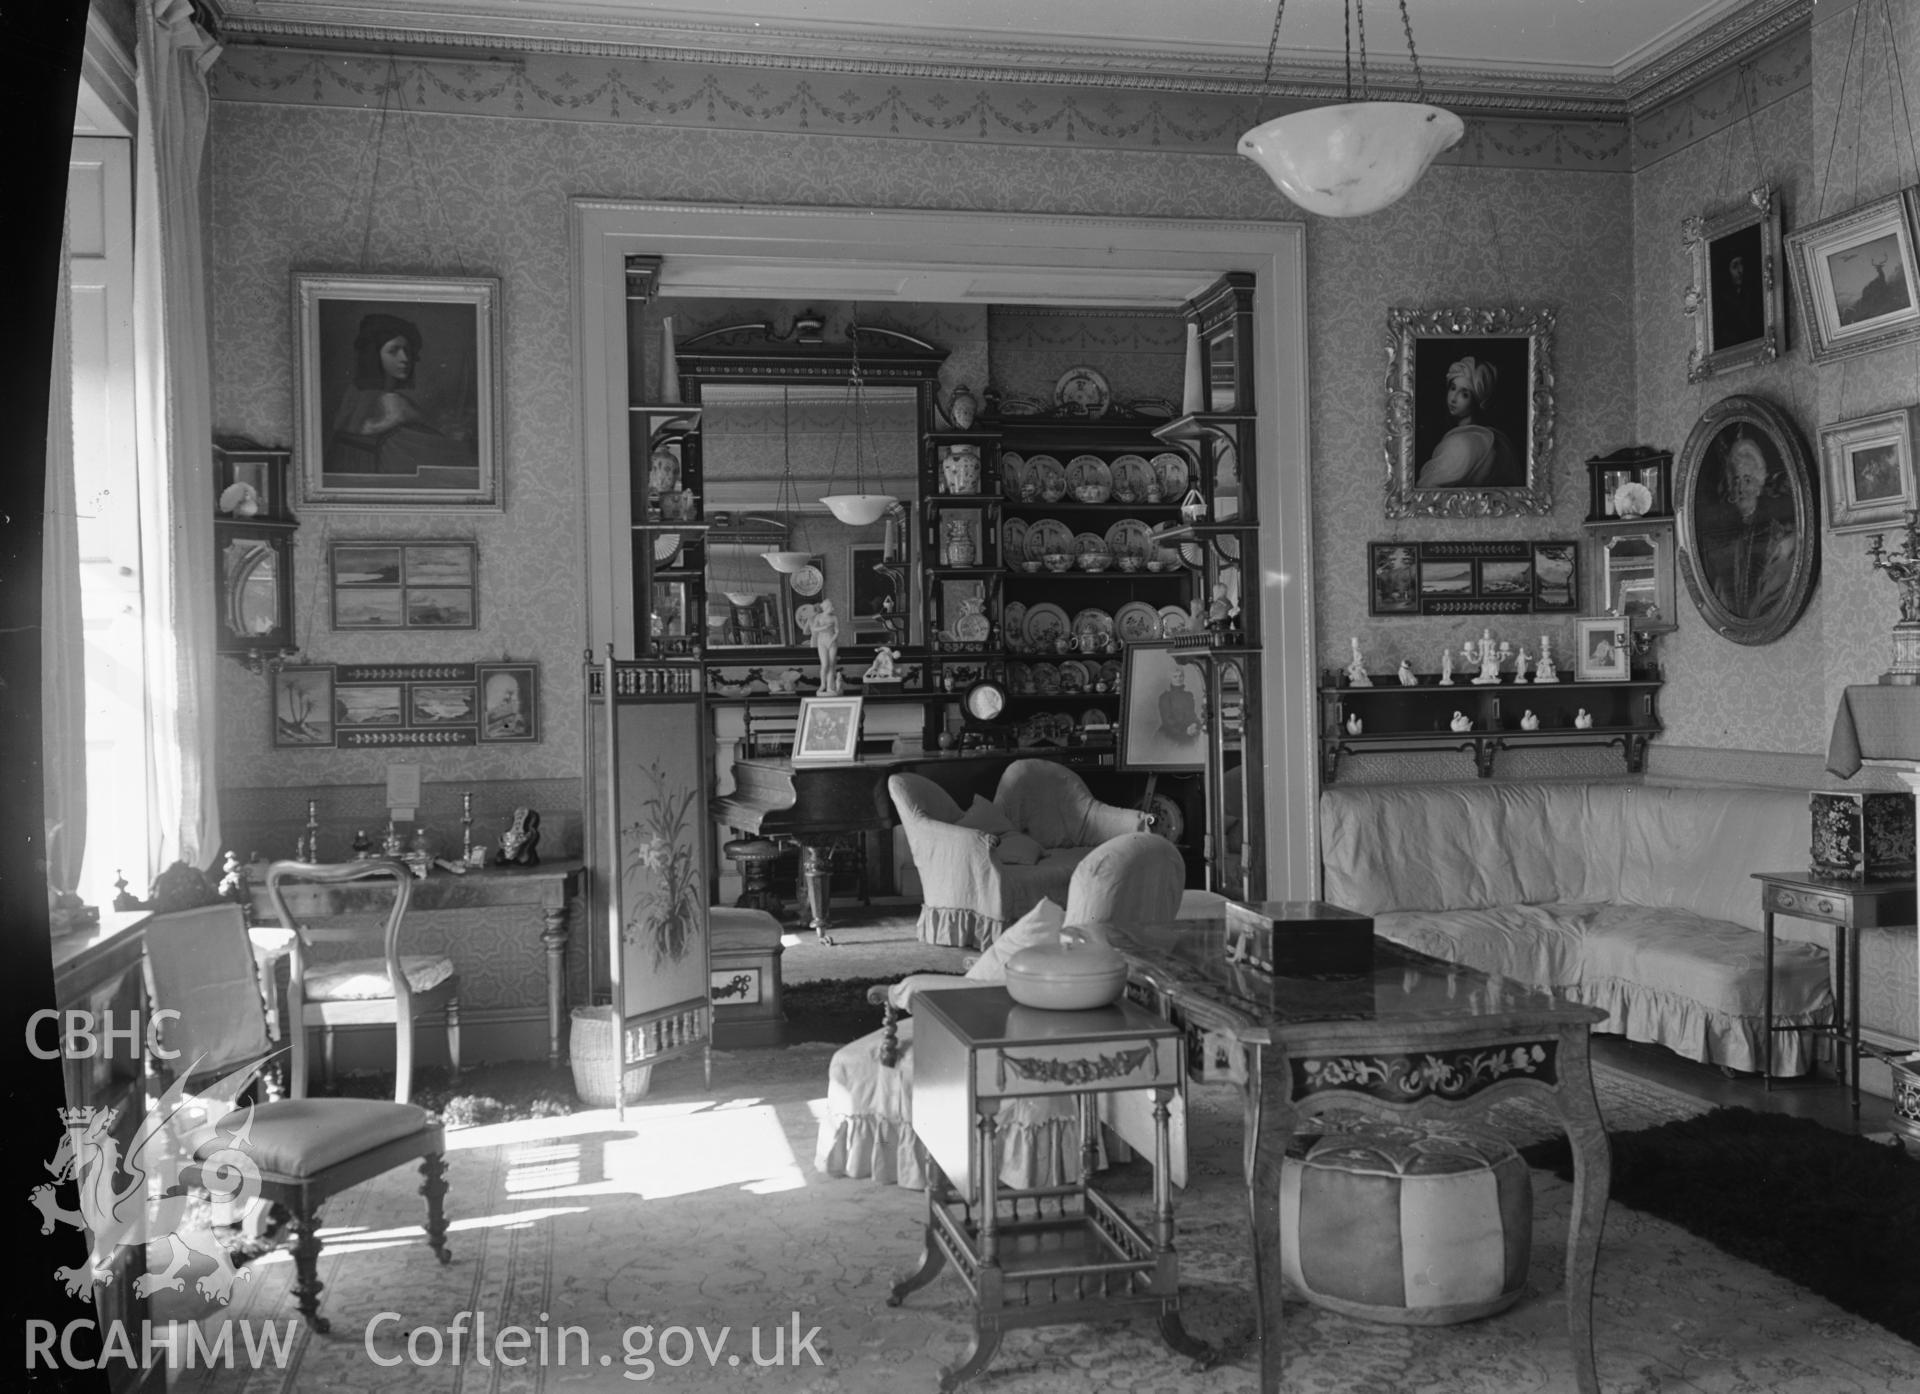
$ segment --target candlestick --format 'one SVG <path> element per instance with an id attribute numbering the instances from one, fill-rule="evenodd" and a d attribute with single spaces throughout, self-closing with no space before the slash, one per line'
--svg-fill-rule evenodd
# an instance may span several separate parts
<path id="1" fill-rule="evenodd" d="M 472 847 L 472 825 L 473 821 L 472 804 L 473 795 L 470 791 L 463 794 L 462 833 L 462 861 L 470 857 Z"/>

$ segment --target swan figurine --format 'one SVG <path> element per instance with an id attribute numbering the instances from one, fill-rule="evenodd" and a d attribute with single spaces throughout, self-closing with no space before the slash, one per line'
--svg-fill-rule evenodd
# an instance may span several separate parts
<path id="1" fill-rule="evenodd" d="M 1451 718 L 1450 727 L 1453 732 L 1466 732 L 1472 728 L 1472 722 L 1463 712 L 1456 710 Z"/>

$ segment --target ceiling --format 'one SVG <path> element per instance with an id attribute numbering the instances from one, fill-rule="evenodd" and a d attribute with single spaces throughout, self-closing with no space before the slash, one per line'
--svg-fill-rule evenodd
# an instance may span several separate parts
<path id="1" fill-rule="evenodd" d="M 1270 82 L 1264 67 L 1275 11 L 1270 0 L 840 0 L 700 0 L 698 7 L 652 0 L 212 0 L 228 41 L 356 48 L 555 52 L 665 57 L 783 67 L 845 68 L 1196 91 L 1272 90 L 1275 95 L 1323 95 L 1328 84 L 1343 81 L 1343 0 L 1288 0 Z M 1814 0 L 1407 0 L 1413 35 L 1424 74 L 1435 89 L 1485 105 L 1620 106 L 1686 72 L 1762 43 L 1807 14 Z M 1365 43 L 1372 71 L 1390 77 L 1408 72 L 1406 42 L 1395 0 L 1364 0 Z"/>

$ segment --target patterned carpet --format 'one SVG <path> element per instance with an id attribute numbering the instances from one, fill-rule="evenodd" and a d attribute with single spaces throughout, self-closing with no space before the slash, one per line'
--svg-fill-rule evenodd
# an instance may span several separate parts
<path id="1" fill-rule="evenodd" d="M 175 1371 L 174 1391 L 514 1391 L 627 1389 L 641 1376 L 675 1387 L 884 1393 L 935 1389 L 939 1371 L 970 1344 L 963 1288 L 948 1275 L 889 1309 L 886 1290 L 918 1254 L 924 1201 L 918 1192 L 817 1176 L 810 1164 L 830 1045 L 715 1054 L 711 1089 L 694 1062 L 662 1066 L 649 1096 L 618 1122 L 611 1110 L 461 1130 L 449 1137 L 453 1265 L 439 1268 L 418 1236 L 417 1177 L 401 1170 L 337 1200 L 321 1265 L 332 1335 L 296 1334 L 284 1368 Z M 1614 1205 L 1601 1251 L 1596 1321 L 1599 1368 L 1607 1394 L 1678 1390 L 1901 1391 L 1919 1390 L 1920 1350 L 1668 1225 Z M 1428 1329 L 1372 1325 L 1289 1302 L 1285 1335 L 1290 1389 L 1529 1393 L 1572 1388 L 1560 1286 L 1569 1185 L 1536 1171 L 1535 1245 L 1526 1297 L 1511 1312 L 1468 1326 Z M 1231 1338 L 1250 1324 L 1250 1265 L 1239 1186 L 1237 1101 L 1229 1090 L 1196 1089 L 1191 1105 L 1192 1184 L 1177 1200 L 1186 1325 L 1204 1340 Z M 983 1394 L 1256 1389 L 1254 1352 L 1197 1378 L 1140 1322 L 1015 1331 L 973 1388 Z M 262 1259 L 229 1310 L 164 1295 L 157 1316 L 285 1326 L 291 1264 L 280 1254 Z M 1601 1068 L 1601 1104 L 1614 1130 L 1645 1127 L 1699 1107 L 1662 1087 Z M 525 1365 L 449 1359 L 446 1336 L 460 1312 L 484 1313 L 489 1342 L 509 1322 L 535 1332 Z M 1135 1212 L 1147 1199 L 1148 1171 L 1136 1161 L 1110 1177 L 1111 1193 Z M 1510 1104 L 1501 1126 L 1518 1143 L 1551 1131 L 1540 1111 Z M 785 1359 L 815 1326 L 797 1365 L 755 1366 L 773 1358 L 776 1327 Z"/>

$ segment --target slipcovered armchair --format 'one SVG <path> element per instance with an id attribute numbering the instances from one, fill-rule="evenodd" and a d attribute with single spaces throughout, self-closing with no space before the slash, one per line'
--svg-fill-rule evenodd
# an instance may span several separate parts
<path id="1" fill-rule="evenodd" d="M 817 1140 L 815 1165 L 824 1175 L 863 1178 L 922 1189 L 926 1183 L 924 1164 L 912 1132 L 912 1019 L 899 1019 L 919 992 L 978 986 L 1005 980 L 1005 961 L 1021 949 L 1057 940 L 1065 926 L 1086 926 L 1097 937 L 1101 921 L 1174 918 L 1181 902 L 1185 862 L 1172 842 L 1138 831 L 1107 841 L 1080 858 L 1070 878 L 1065 910 L 1045 897 L 1000 935 L 964 975 L 922 973 L 870 991 L 885 1013 L 884 1026 L 838 1049 L 830 1062 L 827 1108 Z M 1009 1100 L 999 1109 L 1000 1175 L 1005 1186 L 1022 1188 L 1069 1183 L 1079 1172 L 1080 1131 L 1076 1101 L 1071 1095 Z M 1184 1154 L 1174 1160 L 1176 1181 L 1184 1178 Z"/>
<path id="2" fill-rule="evenodd" d="M 951 947 L 985 947 L 1042 899 L 1065 902 L 1074 870 L 1094 847 L 1116 837 L 1146 830 L 1149 815 L 1096 800 L 1076 771 L 1051 760 L 1014 760 L 1001 775 L 992 801 L 977 796 L 965 811 L 946 790 L 923 776 L 905 772 L 889 776 L 888 787 L 922 886 L 923 903 L 917 933 L 924 942 Z"/>

